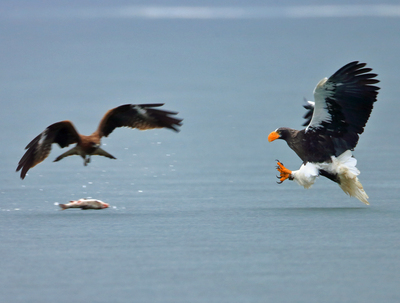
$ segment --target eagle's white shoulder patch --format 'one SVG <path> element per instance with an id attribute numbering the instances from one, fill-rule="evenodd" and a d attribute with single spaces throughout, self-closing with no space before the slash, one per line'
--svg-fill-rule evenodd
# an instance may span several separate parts
<path id="1" fill-rule="evenodd" d="M 327 107 L 326 98 L 332 97 L 334 95 L 335 91 L 334 92 L 335 87 L 334 83 L 328 81 L 328 78 L 323 78 L 317 85 L 314 90 L 314 109 L 312 118 L 309 125 L 306 127 L 306 133 L 310 127 L 314 128 L 318 128 L 322 127 L 322 122 L 331 122 L 332 118 L 328 111 Z"/>

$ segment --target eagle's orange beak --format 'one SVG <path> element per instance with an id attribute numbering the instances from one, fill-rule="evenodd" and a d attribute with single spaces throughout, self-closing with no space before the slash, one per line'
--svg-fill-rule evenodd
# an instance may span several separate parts
<path id="1" fill-rule="evenodd" d="M 270 133 L 268 137 L 268 141 L 271 142 L 279 138 L 281 136 L 275 131 L 274 131 Z"/>

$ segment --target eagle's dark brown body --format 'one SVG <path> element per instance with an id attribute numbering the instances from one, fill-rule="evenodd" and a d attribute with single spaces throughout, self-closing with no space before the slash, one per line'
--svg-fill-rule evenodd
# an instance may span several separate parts
<path id="1" fill-rule="evenodd" d="M 331 156 L 335 154 L 333 142 L 329 136 L 319 135 L 312 133 L 307 134 L 305 130 L 298 130 L 282 127 L 277 130 L 281 135 L 281 139 L 285 140 L 290 148 L 299 156 L 303 163 L 312 162 L 321 162 L 330 161 Z"/>

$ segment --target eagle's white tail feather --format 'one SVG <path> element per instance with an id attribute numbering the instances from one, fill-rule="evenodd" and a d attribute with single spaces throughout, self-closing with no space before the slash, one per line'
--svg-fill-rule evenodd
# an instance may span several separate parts
<path id="1" fill-rule="evenodd" d="M 338 184 L 345 193 L 358 199 L 362 202 L 368 205 L 369 205 L 369 203 L 367 199 L 369 198 L 365 191 L 364 190 L 362 185 L 359 181 L 357 177 L 353 174 L 349 173 L 351 174 L 347 174 L 339 175 L 340 181 L 342 183 Z"/>
<path id="2" fill-rule="evenodd" d="M 352 155 L 351 151 L 347 150 L 338 157 L 332 157 L 332 170 L 338 174 L 340 182 L 339 186 L 345 193 L 358 199 L 365 204 L 369 204 L 368 200 L 368 196 L 364 190 L 362 185 L 359 181 L 357 176 L 361 173 L 356 167 L 357 161 Z"/>
<path id="3" fill-rule="evenodd" d="M 351 152 L 352 151 L 348 150 L 344 152 L 339 156 L 337 158 L 333 157 L 332 156 L 332 160 L 337 159 L 335 160 L 339 161 L 339 165 L 341 166 L 343 165 L 347 167 L 350 172 L 357 176 L 361 173 L 360 172 L 356 167 L 357 162 L 356 158 L 353 157 Z"/>

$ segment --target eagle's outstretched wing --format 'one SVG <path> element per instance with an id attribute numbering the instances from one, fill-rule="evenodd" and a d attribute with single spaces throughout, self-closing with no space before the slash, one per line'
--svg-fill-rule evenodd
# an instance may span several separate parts
<path id="1" fill-rule="evenodd" d="M 178 113 L 174 112 L 157 109 L 153 107 L 159 107 L 165 104 L 125 104 L 110 110 L 106 113 L 100 122 L 97 131 L 101 137 L 103 136 L 107 137 L 115 128 L 120 127 L 136 128 L 140 130 L 145 130 L 157 128 L 168 128 L 175 131 L 179 131 L 178 127 L 182 125 L 182 119 L 172 117 Z"/>
<path id="2" fill-rule="evenodd" d="M 371 72 L 372 68 L 364 68 L 367 64 L 354 61 L 342 67 L 330 77 L 322 79 L 317 85 L 314 91 L 314 104 L 309 102 L 308 106 L 309 114 L 312 110 L 312 117 L 306 129 L 306 133 L 313 132 L 319 135 L 328 136 L 332 138 L 335 150 L 335 155 L 338 156 L 346 150 L 353 150 L 358 143 L 359 135 L 363 133 L 366 124 L 368 120 L 378 93 L 379 87 L 373 85 L 380 81 L 374 78 L 378 75 Z"/>
<path id="3" fill-rule="evenodd" d="M 79 135 L 73 125 L 70 121 L 66 120 L 66 121 L 57 122 L 49 126 L 40 134 L 31 141 L 26 147 L 27 150 L 19 162 L 16 171 L 21 170 L 21 179 L 24 179 L 26 174 L 28 170 L 41 162 L 47 158 L 50 153 L 52 144 L 56 143 L 62 148 L 74 143 L 78 143 L 80 139 Z"/>

